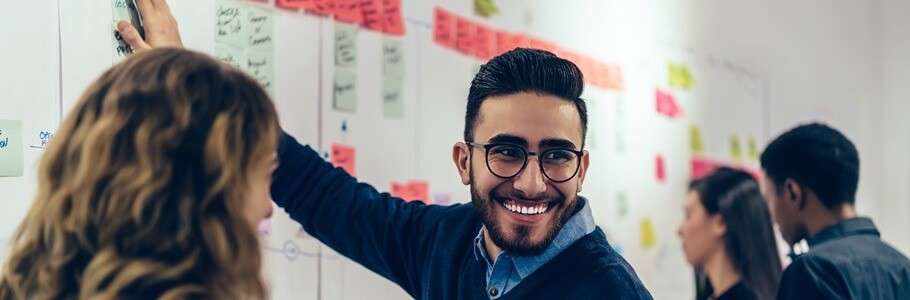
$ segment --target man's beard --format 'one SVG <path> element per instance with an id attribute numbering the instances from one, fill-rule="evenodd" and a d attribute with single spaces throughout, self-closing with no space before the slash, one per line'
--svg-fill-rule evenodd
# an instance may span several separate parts
<path id="1" fill-rule="evenodd" d="M 492 190 L 489 195 L 485 196 L 478 192 L 474 185 L 473 174 L 471 174 L 471 190 L 473 207 L 482 220 L 493 243 L 503 250 L 515 255 L 527 256 L 539 254 L 548 248 L 568 220 L 576 212 L 577 196 L 573 195 L 571 201 L 567 201 L 563 195 L 557 193 L 540 201 L 557 203 L 554 208 L 559 210 L 554 213 L 554 219 L 547 223 L 546 233 L 543 239 L 536 243 L 530 239 L 533 228 L 527 225 L 501 224 L 496 218 L 495 205 L 502 205 L 494 199 L 498 196 L 509 196 L 522 192 L 518 191 L 503 195 L 496 193 L 496 189 Z M 514 237 L 509 239 L 503 226 L 513 226 Z"/>

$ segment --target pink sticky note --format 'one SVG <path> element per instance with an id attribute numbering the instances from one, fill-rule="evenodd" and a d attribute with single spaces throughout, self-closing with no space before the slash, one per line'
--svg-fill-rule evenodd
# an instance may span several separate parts
<path id="1" fill-rule="evenodd" d="M 710 174 L 716 170 L 719 166 L 719 164 L 707 159 L 701 158 L 693 158 L 691 162 L 691 179 L 699 179 L 704 177 Z"/>
<path id="2" fill-rule="evenodd" d="M 473 53 L 475 57 L 485 61 L 490 59 L 493 57 L 492 32 L 488 27 L 482 25 L 476 24 L 475 26 L 474 45 L 474 49 Z"/>
<path id="3" fill-rule="evenodd" d="M 456 27 L 455 42 L 455 49 L 463 53 L 470 54 L 473 49 L 474 29 L 474 23 L 469 20 L 460 17 L 456 17 L 455 20 Z"/>
<path id="4" fill-rule="evenodd" d="M 259 232 L 267 236 L 271 235 L 271 218 L 269 218 L 261 221 L 258 227 Z"/>
<path id="5" fill-rule="evenodd" d="M 382 19 L 383 30 L 386 34 L 395 35 L 405 35 L 405 26 L 401 8 L 401 0 L 383 0 L 382 7 L 383 14 Z"/>
<path id="6" fill-rule="evenodd" d="M 334 12 L 336 20 L 346 23 L 355 24 L 359 24 L 363 22 L 363 14 L 361 10 L 360 4 L 360 0 L 335 0 L 335 10 Z"/>
<path id="7" fill-rule="evenodd" d="M 315 14 L 320 15 L 329 15 L 333 14 L 335 8 L 334 5 L 334 0 L 313 0 L 313 7 L 307 10 Z"/>
<path id="8" fill-rule="evenodd" d="M 300 8 L 313 9 L 315 4 L 313 0 L 276 0 L 276 6 L 283 8 Z"/>
<path id="9" fill-rule="evenodd" d="M 667 92 L 662 91 L 658 89 L 656 92 L 656 101 L 657 113 L 673 118 L 680 116 L 682 112 L 680 108 L 677 104 L 673 95 Z"/>
<path id="10" fill-rule="evenodd" d="M 411 181 L 409 184 L 412 195 L 412 200 L 417 201 L 421 201 L 425 203 L 429 204 L 431 199 L 429 196 L 429 183 L 426 181 L 416 180 L 418 181 Z"/>
<path id="11" fill-rule="evenodd" d="M 658 182 L 665 182 L 666 180 L 666 168 L 665 161 L 662 155 L 658 155 L 656 158 L 656 177 Z"/>
<path id="12" fill-rule="evenodd" d="M 616 64 L 612 64 L 607 67 L 606 79 L 604 77 L 605 83 L 605 88 L 615 90 L 624 90 L 624 82 L 621 65 Z"/>
<path id="13" fill-rule="evenodd" d="M 495 50 L 495 55 L 500 55 L 505 53 L 513 49 L 513 44 L 512 42 L 514 38 L 512 33 L 505 31 L 496 31 L 495 34 L 496 45 Z"/>
<path id="14" fill-rule="evenodd" d="M 393 181 L 391 185 L 391 189 L 390 194 L 391 196 L 407 200 L 410 198 L 410 193 L 409 186 L 406 184 Z"/>
<path id="15" fill-rule="evenodd" d="M 346 171 L 349 174 L 356 177 L 356 169 L 355 150 L 353 147 L 336 144 L 332 146 L 331 155 L 331 163 L 336 167 L 340 167 Z"/>
<path id="16" fill-rule="evenodd" d="M 455 40 L 453 34 L 454 30 L 454 17 L 447 11 L 441 8 L 437 7 L 435 8 L 434 25 L 434 42 L 442 46 L 449 48 L 453 48 L 455 44 Z"/>
<path id="17" fill-rule="evenodd" d="M 379 31 L 383 31 L 382 22 L 382 17 L 381 0 L 360 0 L 360 4 L 361 10 L 363 17 L 362 27 L 366 28 L 370 30 Z"/>
<path id="18" fill-rule="evenodd" d="M 433 202 L 440 205 L 448 205 L 452 203 L 451 194 L 439 193 L 434 195 Z"/>

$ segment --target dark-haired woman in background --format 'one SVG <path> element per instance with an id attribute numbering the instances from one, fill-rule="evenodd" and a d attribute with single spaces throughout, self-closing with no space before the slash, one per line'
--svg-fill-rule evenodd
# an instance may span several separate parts
<path id="1" fill-rule="evenodd" d="M 761 196 L 758 181 L 746 172 L 727 168 L 722 168 L 707 177 L 694 181 L 690 185 L 688 198 L 685 207 L 685 219 L 678 231 L 687 260 L 708 279 L 705 289 L 700 289 L 696 299 L 771 299 L 775 297 L 781 273 L 781 265 L 768 207 Z"/>

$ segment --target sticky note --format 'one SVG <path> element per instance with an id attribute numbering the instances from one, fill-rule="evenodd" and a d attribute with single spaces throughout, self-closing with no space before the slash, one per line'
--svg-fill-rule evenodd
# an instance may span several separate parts
<path id="1" fill-rule="evenodd" d="M 357 105 L 356 80 L 356 74 L 346 71 L 340 69 L 336 69 L 334 84 L 333 99 L 333 107 L 337 110 L 352 113 L 356 112 Z"/>
<path id="2" fill-rule="evenodd" d="M 756 138 L 753 136 L 749 136 L 748 139 L 747 143 L 749 159 L 754 162 L 757 162 L 759 159 L 759 155 L 758 144 Z"/>
<path id="3" fill-rule="evenodd" d="M 224 62 L 241 70 L 247 71 L 247 63 L 246 54 L 244 50 L 233 47 L 227 46 L 216 45 L 215 47 L 214 56 L 215 58 Z"/>
<path id="4" fill-rule="evenodd" d="M 625 192 L 620 191 L 617 195 L 616 210 L 617 216 L 619 217 L 623 217 L 627 216 L 628 212 L 628 201 L 627 196 Z"/>
<path id="5" fill-rule="evenodd" d="M 701 158 L 693 158 L 691 162 L 691 179 L 699 179 L 711 174 L 718 168 L 720 167 L 720 164 L 707 159 Z"/>
<path id="6" fill-rule="evenodd" d="M 142 34 L 144 34 L 139 12 L 133 0 L 112 0 L 112 18 L 113 22 L 111 35 L 113 43 L 113 62 L 116 63 L 120 61 L 133 51 L 132 47 L 123 39 L 118 30 L 116 30 L 116 23 L 122 20 L 128 22 Z"/>
<path id="7" fill-rule="evenodd" d="M 216 23 L 215 28 L 215 41 L 219 43 L 240 47 L 244 47 L 248 46 L 247 35 L 247 5 L 233 0 L 220 0 L 216 3 L 215 18 Z"/>
<path id="8" fill-rule="evenodd" d="M 334 2 L 336 0 L 313 0 L 314 4 L 312 9 L 307 10 L 318 15 L 332 15 L 335 9 Z"/>
<path id="9" fill-rule="evenodd" d="M 701 132 L 698 126 L 692 125 L 689 131 L 689 141 L 690 149 L 693 154 L 704 154 L 705 149 L 704 148 L 704 144 L 702 138 Z"/>
<path id="10" fill-rule="evenodd" d="M 664 156 L 658 155 L 655 160 L 656 161 L 655 166 L 656 164 L 656 178 L 658 182 L 665 182 L 666 180 L 666 168 Z"/>
<path id="11" fill-rule="evenodd" d="M 403 55 L 404 48 L 403 41 L 397 38 L 386 37 L 383 42 L 383 72 L 384 76 L 388 77 L 403 78 L 405 73 L 404 58 L 404 53 Z"/>
<path id="12" fill-rule="evenodd" d="M 674 118 L 679 117 L 682 113 L 681 109 L 678 105 L 673 95 L 669 93 L 662 91 L 658 89 L 656 92 L 656 102 L 657 112 L 670 118 Z"/>
<path id="13" fill-rule="evenodd" d="M 361 23 L 362 27 L 375 31 L 383 31 L 383 15 L 381 7 L 381 0 L 360 0 L 360 5 L 363 16 L 362 18 L 363 22 Z"/>
<path id="14" fill-rule="evenodd" d="M 343 169 L 350 175 L 356 177 L 356 166 L 355 151 L 354 147 L 337 144 L 333 144 L 331 151 L 331 162 L 335 167 L 339 167 Z"/>
<path id="15" fill-rule="evenodd" d="M 392 35 L 405 35 L 405 27 L 401 9 L 401 0 L 383 0 L 382 7 L 383 14 L 381 19 L 383 20 L 382 24 L 384 33 Z"/>
<path id="16" fill-rule="evenodd" d="M 643 248 L 648 249 L 653 248 L 657 243 L 657 237 L 654 228 L 653 224 L 650 218 L 646 217 L 647 218 L 643 218 L 640 224 L 641 240 L 641 244 Z"/>
<path id="17" fill-rule="evenodd" d="M 246 71 L 254 78 L 272 95 L 274 95 L 274 84 L 275 72 L 274 70 L 275 66 L 274 55 L 270 52 L 250 51 L 246 53 Z"/>
<path id="18" fill-rule="evenodd" d="M 276 0 L 276 6 L 283 8 L 298 8 L 313 9 L 315 4 L 313 0 Z"/>
<path id="19" fill-rule="evenodd" d="M 475 26 L 474 44 L 474 48 L 473 52 L 474 56 L 480 59 L 485 61 L 491 59 L 493 56 L 492 31 L 490 28 L 479 24 Z"/>
<path id="20" fill-rule="evenodd" d="M 269 10 L 250 7 L 247 11 L 247 22 L 248 30 L 246 38 L 247 40 L 247 48 L 258 50 L 269 50 L 273 49 L 274 41 L 274 13 Z"/>
<path id="21" fill-rule="evenodd" d="M 401 78 L 387 77 L 383 79 L 383 110 L 385 118 L 398 119 L 402 119 L 404 116 L 404 98 Z"/>
<path id="22" fill-rule="evenodd" d="M 336 21 L 352 24 L 360 24 L 363 20 L 363 16 L 360 5 L 360 0 L 335 0 L 335 10 L 334 12 Z"/>
<path id="23" fill-rule="evenodd" d="M 272 222 L 270 217 L 269 219 L 262 220 L 259 224 L 258 229 L 259 232 L 264 235 L 269 236 L 271 235 Z"/>
<path id="24" fill-rule="evenodd" d="M 335 62 L 337 67 L 355 68 L 357 61 L 357 47 L 358 27 L 339 23 L 336 23 L 335 28 Z"/>
<path id="25" fill-rule="evenodd" d="M 474 0 L 474 12 L 478 15 L 484 17 L 489 17 L 496 14 L 499 14 L 500 12 L 498 8 L 492 0 Z"/>
<path id="26" fill-rule="evenodd" d="M 455 20 L 456 33 L 455 34 L 455 49 L 463 53 L 470 54 L 473 50 L 474 36 L 474 23 L 464 18 L 456 17 Z"/>
<path id="27" fill-rule="evenodd" d="M 112 27 L 111 31 L 112 41 L 112 62 L 116 64 L 126 58 L 129 54 L 133 53 L 133 49 L 123 38 L 115 27 Z"/>
<path id="28" fill-rule="evenodd" d="M 447 205 L 452 204 L 451 194 L 439 193 L 438 194 L 434 194 L 433 201 L 435 203 L 441 205 Z"/>
<path id="29" fill-rule="evenodd" d="M 512 33 L 505 31 L 496 31 L 494 35 L 495 35 L 495 45 L 496 43 L 495 51 L 496 55 L 500 55 L 514 49 L 513 41 L 514 37 Z"/>
<path id="30" fill-rule="evenodd" d="M 730 139 L 730 152 L 731 158 L 738 161 L 742 160 L 743 156 L 742 146 L 741 145 L 741 141 L 739 137 L 735 135 L 733 135 Z"/>
<path id="31" fill-rule="evenodd" d="M 24 148 L 22 136 L 22 123 L 18 120 L 0 120 L 0 177 L 19 177 L 23 176 L 24 166 Z"/>
<path id="32" fill-rule="evenodd" d="M 453 48 L 455 44 L 454 33 L 454 24 L 455 20 L 451 13 L 437 6 L 434 11 L 434 42 L 442 46 L 449 48 Z"/>
<path id="33" fill-rule="evenodd" d="M 678 87 L 682 88 L 687 89 L 691 88 L 695 86 L 695 80 L 690 71 L 688 66 L 683 63 L 672 63 L 668 63 L 668 67 L 669 83 L 671 87 Z"/>
<path id="34" fill-rule="evenodd" d="M 408 202 L 415 201 L 421 201 L 425 203 L 429 203 L 429 184 L 427 181 L 413 180 L 406 183 L 402 183 L 394 181 L 392 183 L 392 187 L 390 194 L 394 197 L 400 198 Z"/>

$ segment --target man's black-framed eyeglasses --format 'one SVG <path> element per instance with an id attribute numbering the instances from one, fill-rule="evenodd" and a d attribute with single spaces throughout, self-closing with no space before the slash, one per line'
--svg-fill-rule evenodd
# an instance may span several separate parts
<path id="1" fill-rule="evenodd" d="M 579 171 L 582 157 L 585 152 L 566 148 L 557 148 L 547 149 L 539 153 L 529 151 L 519 146 L 504 143 L 486 144 L 465 141 L 467 145 L 485 150 L 485 159 L 487 167 L 492 174 L 500 178 L 507 179 L 515 177 L 523 171 L 527 165 L 530 156 L 537 156 L 541 171 L 549 180 L 559 183 L 568 181 L 575 177 Z"/>

